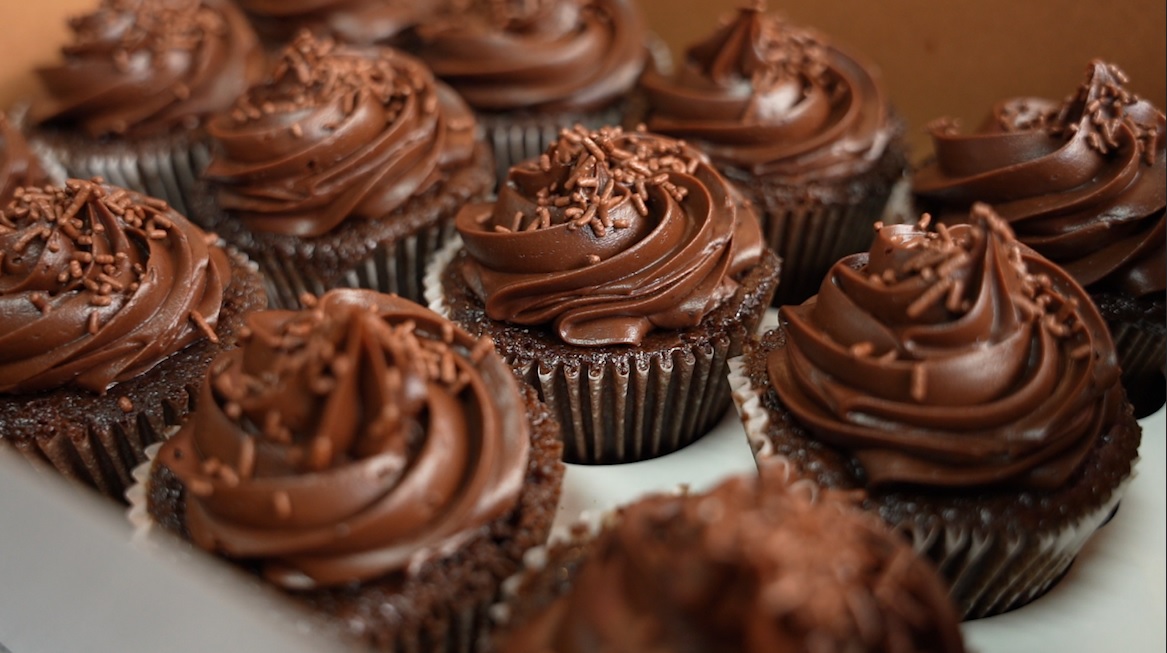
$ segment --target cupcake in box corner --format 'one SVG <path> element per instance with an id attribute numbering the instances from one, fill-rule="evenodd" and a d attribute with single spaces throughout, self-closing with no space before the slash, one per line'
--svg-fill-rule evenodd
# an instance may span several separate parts
<path id="1" fill-rule="evenodd" d="M 768 245 L 783 259 L 783 282 L 775 295 L 774 304 L 798 304 L 814 293 L 824 274 L 839 257 L 865 250 L 871 241 L 871 225 L 885 214 L 893 188 L 903 181 L 907 158 L 903 124 L 892 108 L 878 68 L 857 54 L 813 31 L 796 26 L 764 12 L 764 3 L 755 3 L 739 12 L 705 39 L 689 47 L 672 76 L 650 69 L 639 81 L 643 112 L 634 118 L 650 130 L 684 140 L 707 153 L 720 171 L 757 205 Z"/>
<path id="2" fill-rule="evenodd" d="M 232 346 L 242 327 L 243 313 L 266 304 L 258 272 L 240 255 L 227 250 L 160 200 L 97 182 L 70 180 L 63 186 L 17 187 L 14 200 L 0 212 L 0 445 L 12 446 L 30 459 L 43 462 L 113 498 L 120 499 L 134 467 L 144 460 L 144 449 L 183 420 L 194 402 L 194 390 L 214 355 Z"/>
<path id="3" fill-rule="evenodd" d="M 497 653 L 578 653 L 584 651 L 657 652 L 742 652 L 961 653 L 964 649 L 956 612 L 936 571 L 875 517 L 861 512 L 848 494 L 817 490 L 805 481 L 791 483 L 781 466 L 765 466 L 758 478 L 732 477 L 704 494 L 652 495 L 630 504 L 591 528 L 577 528 L 572 536 L 529 553 L 524 571 L 504 584 L 506 601 L 493 612 L 502 623 L 494 642 Z"/>
<path id="4" fill-rule="evenodd" d="M 1060 578 L 1093 532 L 1113 512 L 1131 476 L 1141 434 L 1121 386 L 1114 348 L 1105 323 L 1085 292 L 1064 270 L 1016 242 L 1008 225 L 985 205 L 976 205 L 963 225 L 926 232 L 921 226 L 899 225 L 880 228 L 869 253 L 846 257 L 833 267 L 818 295 L 801 305 L 780 308 L 780 325 L 751 344 L 731 366 L 736 401 L 758 460 L 781 458 L 826 487 L 864 490 L 864 505 L 910 537 L 918 550 L 930 556 L 951 584 L 953 596 L 966 619 L 1012 610 L 1036 598 Z"/>
<path id="5" fill-rule="evenodd" d="M 436 76 L 451 85 L 475 109 L 497 162 L 497 175 L 500 182 L 512 165 L 539 156 L 557 136 L 560 129 L 580 124 L 592 129 L 622 123 L 629 93 L 652 57 L 667 66 L 666 50 L 650 36 L 640 11 L 632 0 L 541 0 L 519 3 L 484 0 L 443 0 L 415 31 L 415 43 L 408 46 L 434 70 Z"/>
<path id="6" fill-rule="evenodd" d="M 142 482 L 131 490 L 131 518 L 142 534 L 162 529 L 230 561 L 254 576 L 240 575 L 240 581 L 261 580 L 323 619 L 325 631 L 358 641 L 373 650 L 470 653 L 503 578 L 517 571 L 522 552 L 544 542 L 555 514 L 563 472 L 556 422 L 490 346 L 415 303 L 367 290 L 341 289 L 328 292 L 300 311 L 272 310 L 251 313 L 243 346 L 216 359 L 201 384 L 197 411 L 135 476 Z"/>
<path id="7" fill-rule="evenodd" d="M 476 136 L 475 117 L 465 103 L 417 60 L 391 48 L 344 45 L 303 32 L 285 50 L 268 79 L 250 89 L 230 109 L 214 116 L 208 126 L 215 152 L 206 172 L 207 198 L 196 211 L 198 219 L 257 261 L 265 277 L 273 306 L 295 307 L 304 292 L 318 294 L 335 287 L 364 287 L 420 300 L 425 259 L 453 233 L 453 217 L 461 205 L 485 198 L 495 184 L 489 147 Z"/>
<path id="8" fill-rule="evenodd" d="M 949 119 L 931 125 L 935 154 L 914 173 L 913 190 L 917 206 L 946 222 L 961 222 L 972 202 L 988 202 L 1008 222 L 1023 243 L 1065 268 L 1090 294 L 1108 323 L 1116 343 L 1125 386 L 1140 415 L 1149 414 L 1164 404 L 1163 368 L 1167 353 L 1167 217 L 1167 129 L 1163 112 L 1127 90 L 1128 78 L 1115 65 L 1096 60 L 1087 65 L 1086 78 L 1078 90 L 1061 103 L 1039 98 L 1014 98 L 997 103 L 985 124 L 973 134 L 961 134 Z"/>
<path id="9" fill-rule="evenodd" d="M 426 278 L 426 297 L 432 307 L 473 332 L 488 335 L 526 381 L 537 388 L 563 426 L 568 462 L 628 463 L 678 450 L 704 434 L 721 418 L 729 403 L 724 363 L 757 328 L 778 282 L 778 260 L 763 244 L 753 207 L 695 150 L 678 141 L 646 132 L 625 132 L 617 127 L 592 131 L 579 127 L 564 131 L 540 158 L 512 168 L 495 201 L 466 205 L 455 222 L 460 238 L 438 254 Z"/>
<path id="10" fill-rule="evenodd" d="M 202 123 L 208 114 L 226 107 L 263 73 L 264 57 L 255 35 L 242 13 L 230 0 L 102 0 L 96 11 L 70 21 L 73 39 L 62 48 L 62 62 L 37 70 L 48 97 L 31 105 L 26 127 L 31 143 L 70 177 L 89 179 L 98 175 L 113 184 L 166 200 L 185 216 L 190 214 L 191 192 L 208 158 Z"/>

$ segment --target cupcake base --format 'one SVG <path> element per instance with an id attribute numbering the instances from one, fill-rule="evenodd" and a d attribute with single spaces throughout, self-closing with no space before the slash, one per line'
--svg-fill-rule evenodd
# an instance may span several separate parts
<path id="1" fill-rule="evenodd" d="M 427 279 L 427 299 L 431 308 L 477 335 L 489 335 L 499 352 L 549 405 L 562 426 L 566 462 L 592 464 L 625 463 L 657 457 L 685 447 L 709 431 L 723 415 L 730 401 L 725 372 L 726 361 L 739 353 L 745 340 L 756 331 L 778 283 L 779 261 L 770 251 L 741 281 L 738 292 L 695 327 L 678 331 L 652 331 L 640 346 L 575 347 L 564 343 L 546 329 L 513 325 L 488 318 L 480 301 L 464 282 L 460 269 L 468 257 L 455 241 L 435 259 Z"/>
<path id="2" fill-rule="evenodd" d="M 868 250 L 874 236 L 874 224 L 883 218 L 894 189 L 902 185 L 907 159 L 906 146 L 899 134 L 903 128 L 897 128 L 896 135 L 887 146 L 883 155 L 869 170 L 851 178 L 793 181 L 788 178 L 760 175 L 733 167 L 719 166 L 725 176 L 734 182 L 758 209 L 766 244 L 783 260 L 783 281 L 772 300 L 775 306 L 801 303 L 817 292 L 824 277 L 834 263 L 844 256 Z"/>
<path id="3" fill-rule="evenodd" d="M 270 307 L 298 309 L 303 293 L 319 295 L 330 289 L 343 287 L 362 288 L 397 294 L 413 301 L 422 302 L 422 280 L 428 260 L 453 234 L 453 217 L 463 204 L 484 199 L 493 188 L 491 153 L 485 145 L 478 144 L 472 163 L 448 172 L 443 182 L 407 202 L 390 215 L 378 220 L 348 219 L 329 233 L 316 237 L 300 237 L 249 230 L 241 221 L 219 210 L 208 189 L 196 212 L 198 221 L 255 260 L 263 274 Z"/>
<path id="4" fill-rule="evenodd" d="M 79 481 L 116 500 L 123 501 L 126 488 L 132 483 L 131 471 L 145 459 L 145 447 L 160 440 L 192 410 L 199 385 L 213 357 L 226 347 L 231 347 L 244 323 L 244 314 L 265 305 L 260 278 L 253 265 L 236 253 L 230 259 L 233 277 L 226 291 L 218 329 L 219 345 L 203 339 L 170 356 L 141 376 L 116 385 L 103 395 L 67 388 L 33 394 L 0 395 L 0 445 L 10 445 L 34 463 L 45 463 L 67 477 Z"/>
<path id="5" fill-rule="evenodd" d="M 1110 293 L 1093 293 L 1091 296 L 1110 329 L 1122 372 L 1122 383 L 1134 407 L 1137 419 L 1148 416 L 1164 405 L 1164 378 L 1167 361 L 1167 308 L 1163 296 L 1153 299 L 1137 299 Z"/>
<path id="6" fill-rule="evenodd" d="M 980 618 L 1012 610 L 1040 596 L 1063 575 L 1086 541 L 1107 519 L 1123 495 L 1137 457 L 1141 431 L 1126 401 L 1115 422 L 1099 439 L 1079 470 L 1057 491 L 1016 490 L 944 491 L 913 492 L 909 489 L 869 491 L 862 505 L 911 539 L 916 550 L 931 559 L 951 585 L 951 593 L 964 619 Z M 784 332 L 776 328 L 748 346 L 743 356 L 730 362 L 733 394 L 756 460 L 782 459 L 809 479 L 827 487 L 853 489 L 863 487 L 849 458 L 810 436 L 782 406 L 769 384 L 766 368 L 767 353 L 784 344 Z"/>
<path id="7" fill-rule="evenodd" d="M 531 389 L 523 388 L 526 409 L 532 428 L 532 440 L 525 481 L 514 510 L 484 527 L 481 533 L 448 556 L 435 558 L 407 572 L 356 585 L 307 591 L 289 591 L 284 594 L 322 620 L 321 629 L 328 635 L 354 641 L 374 650 L 399 652 L 472 653 L 490 628 L 489 607 L 498 600 L 501 582 L 520 568 L 523 552 L 546 542 L 555 515 L 564 471 L 557 425 Z M 163 466 L 151 464 L 134 471 L 141 482 L 131 490 L 130 518 L 140 538 L 158 528 L 188 538 L 184 525 L 184 491 L 175 476 Z M 242 576 L 243 580 L 261 584 L 257 576 Z"/>

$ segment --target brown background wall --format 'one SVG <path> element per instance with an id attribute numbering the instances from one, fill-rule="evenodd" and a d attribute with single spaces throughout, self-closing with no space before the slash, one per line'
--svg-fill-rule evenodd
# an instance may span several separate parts
<path id="1" fill-rule="evenodd" d="M 1019 0 L 788 0 L 784 2 L 771 1 L 768 8 L 801 25 L 810 26 L 863 53 L 882 67 L 892 98 L 906 118 L 917 156 L 927 150 L 922 127 L 931 119 L 944 115 L 955 116 L 969 126 L 979 123 L 994 100 L 1019 94 L 1061 98 L 1077 88 L 1089 60 L 1098 56 L 1118 64 L 1130 75 L 1132 88 L 1161 108 L 1167 105 L 1167 4 L 1160 0 Z M 0 11 L 0 107 L 40 92 L 28 71 L 36 64 L 52 61 L 66 34 L 64 19 L 95 6 L 98 0 L 1 0 Z M 669 42 L 678 56 L 683 46 L 711 31 L 719 18 L 743 2 L 736 0 L 639 0 L 654 30 Z"/>

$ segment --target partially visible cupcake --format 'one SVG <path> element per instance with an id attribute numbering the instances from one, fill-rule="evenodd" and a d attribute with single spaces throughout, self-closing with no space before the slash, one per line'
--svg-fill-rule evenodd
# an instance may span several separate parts
<path id="1" fill-rule="evenodd" d="M 814 293 L 830 266 L 842 256 L 863 251 L 871 243 L 872 225 L 883 216 L 894 187 L 904 179 L 907 158 L 903 124 L 892 109 L 877 67 L 819 34 L 765 13 L 764 2 L 745 7 L 706 39 L 690 46 L 672 76 L 649 69 L 638 85 L 646 108 L 637 118 L 652 131 L 683 139 L 706 152 L 724 175 L 739 185 L 758 208 L 768 244 L 783 259 L 783 281 L 774 298 L 775 304 L 798 304 Z"/>
<path id="2" fill-rule="evenodd" d="M 951 584 L 953 596 L 966 619 L 1012 610 L 1040 595 L 1061 577 L 1092 533 L 1113 512 L 1131 476 L 1141 434 L 1122 389 L 1113 344 L 1103 320 L 1085 292 L 1064 270 L 1016 242 L 1007 224 L 984 205 L 975 206 L 966 224 L 929 232 L 911 224 L 880 228 L 869 253 L 844 258 L 831 270 L 818 295 L 800 306 L 782 307 L 779 326 L 751 345 L 732 367 L 735 397 L 758 459 L 782 458 L 824 486 L 865 491 L 865 505 L 911 538 L 917 549 L 931 557 Z"/>
<path id="3" fill-rule="evenodd" d="M 815 490 L 813 485 L 786 480 L 781 467 L 763 467 L 759 478 L 734 477 L 703 494 L 653 495 L 631 504 L 606 520 L 595 535 L 577 530 L 575 537 L 528 554 L 526 571 L 506 583 L 507 601 L 496 612 L 503 624 L 494 641 L 497 653 L 579 653 L 590 651 L 675 653 L 688 652 L 763 652 L 940 653 L 965 651 L 956 612 L 936 571 L 878 519 L 860 511 L 851 495 Z"/>
<path id="4" fill-rule="evenodd" d="M 1097 60 L 1090 63 L 1082 86 L 1062 103 L 1038 98 L 1013 98 L 997 103 L 986 123 L 970 135 L 960 134 L 951 120 L 939 120 L 931 126 L 935 154 L 914 173 L 913 190 L 917 206 L 945 222 L 961 222 L 973 202 L 988 202 L 1009 223 L 1020 241 L 1065 268 L 1089 293 L 1107 321 L 1116 342 L 1125 386 L 1143 415 L 1154 411 L 1164 403 L 1162 372 L 1167 351 L 1167 129 L 1164 113 L 1126 89 L 1127 78 L 1115 65 Z"/>
<path id="5" fill-rule="evenodd" d="M 0 445 L 13 446 L 30 459 L 42 461 L 111 497 L 121 499 L 132 469 L 145 459 L 144 449 L 185 418 L 194 402 L 195 389 L 214 355 L 233 346 L 242 326 L 243 313 L 266 304 L 258 274 L 243 257 L 228 251 L 160 200 L 92 181 L 70 180 L 64 186 L 22 187 L 0 215 Z"/>
<path id="6" fill-rule="evenodd" d="M 564 131 L 540 159 L 513 167 L 495 202 L 469 204 L 458 213 L 456 226 L 461 237 L 436 256 L 425 282 L 430 306 L 473 332 L 488 335 L 526 381 L 537 388 L 563 426 L 566 461 L 597 463 L 628 462 L 662 455 L 695 441 L 719 420 L 730 402 L 724 363 L 757 328 L 778 282 L 778 260 L 763 244 L 754 208 L 696 151 L 669 137 L 612 128 L 590 131 L 580 127 Z"/>
<path id="7" fill-rule="evenodd" d="M 430 8 L 431 0 L 236 0 L 237 4 L 244 10 L 267 48 L 277 53 L 290 43 L 301 30 L 306 29 L 321 37 L 331 37 L 346 43 L 363 45 L 392 44 L 400 40 L 404 32 L 418 23 Z"/>
<path id="8" fill-rule="evenodd" d="M 475 339 L 443 318 L 407 300 L 366 290 L 340 289 L 327 293 L 304 309 L 257 311 L 248 316 L 249 331 L 241 347 L 216 359 L 200 386 L 198 410 L 136 475 L 142 482 L 131 491 L 131 518 L 142 531 L 165 530 L 232 562 L 324 619 L 326 630 L 356 640 L 374 650 L 469 653 L 466 643 L 477 639 L 503 579 L 518 569 L 522 552 L 545 541 L 556 510 L 563 471 L 556 422 L 484 339 Z"/>
<path id="9" fill-rule="evenodd" d="M 16 189 L 26 186 L 39 186 L 51 181 L 48 174 L 18 129 L 15 128 L 4 113 L 0 112 L 0 211 L 15 197 Z"/>
<path id="10" fill-rule="evenodd" d="M 540 156 L 561 130 L 579 124 L 592 129 L 622 123 L 629 94 L 650 59 L 649 48 L 654 45 L 638 7 L 632 0 L 539 0 L 534 2 L 508 3 L 485 0 L 446 0 L 416 29 L 417 43 L 410 45 L 435 73 L 462 95 L 478 114 L 481 127 L 494 150 L 498 180 L 502 181 L 511 165 Z"/>
<path id="11" fill-rule="evenodd" d="M 49 96 L 32 105 L 28 118 L 30 140 L 70 176 L 84 179 L 100 176 L 112 184 L 166 200 L 181 213 L 189 215 L 191 192 L 208 158 L 202 124 L 207 114 L 229 106 L 248 86 L 263 75 L 264 57 L 255 35 L 241 11 L 230 0 L 103 0 L 94 12 L 71 20 L 72 42 L 62 47 L 63 62 L 36 70 Z"/>
<path id="12" fill-rule="evenodd" d="M 298 307 L 298 296 L 344 286 L 369 288 L 418 300 L 426 258 L 452 234 L 454 215 L 463 204 L 484 199 L 494 187 L 493 164 L 488 146 L 476 134 L 474 115 L 464 102 L 416 59 L 387 47 L 348 46 L 304 32 L 288 47 L 268 79 L 252 88 L 229 110 L 215 116 L 207 126 L 215 148 L 206 176 L 213 200 L 197 210 L 198 219 L 254 259 L 264 274 L 273 306 Z"/>

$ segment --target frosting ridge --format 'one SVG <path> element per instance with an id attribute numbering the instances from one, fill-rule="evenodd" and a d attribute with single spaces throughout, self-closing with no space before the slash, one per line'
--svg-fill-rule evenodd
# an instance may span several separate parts
<path id="1" fill-rule="evenodd" d="M 15 128 L 4 114 L 0 112 L 0 210 L 7 206 L 14 196 L 16 189 L 23 186 L 38 186 L 50 180 L 19 130 Z"/>
<path id="2" fill-rule="evenodd" d="M 226 254 L 209 237 L 159 200 L 95 182 L 74 179 L 61 186 L 17 188 L 15 198 L 0 215 L 0 393 L 34 392 L 68 385 L 101 394 L 113 385 L 144 373 L 168 356 L 205 337 L 217 342 L 214 328 L 218 322 L 224 293 L 232 275 Z"/>
<path id="3" fill-rule="evenodd" d="M 814 437 L 851 455 L 861 469 L 860 480 L 870 488 L 909 483 L 943 488 L 1013 486 L 1051 489 L 1064 483 L 1112 421 L 1123 399 L 1114 348 L 1105 324 L 1084 290 L 1056 265 L 1018 244 L 1007 224 L 984 204 L 975 206 L 969 223 L 928 233 L 922 226 L 900 225 L 881 227 L 869 253 L 849 256 L 834 266 L 816 297 L 803 304 L 779 309 L 787 344 L 769 354 L 768 376 L 782 403 Z"/>
<path id="4" fill-rule="evenodd" d="M 33 106 L 31 117 L 38 123 L 75 125 L 93 138 L 114 135 L 155 136 L 197 126 L 205 115 L 230 105 L 262 72 L 265 60 L 257 39 L 241 10 L 225 0 L 103 0 L 96 12 L 71 20 L 72 42 L 62 48 L 65 62 L 36 71 L 49 92 L 48 100 Z"/>
<path id="5" fill-rule="evenodd" d="M 523 481 L 530 440 L 527 418 L 512 371 L 495 355 L 489 339 L 477 340 L 434 313 L 402 298 L 364 290 L 333 290 L 300 311 L 268 310 L 249 314 L 249 333 L 241 347 L 216 358 L 203 386 L 196 415 L 160 450 L 158 460 L 181 478 L 187 490 L 186 528 L 198 546 L 256 564 L 268 580 L 290 589 L 340 585 L 407 571 L 430 557 L 449 552 L 513 508 Z"/>
<path id="6" fill-rule="evenodd" d="M 540 159 L 513 167 L 495 202 L 466 205 L 456 217 L 456 227 L 470 256 L 465 271 L 466 280 L 483 301 L 490 318 L 518 324 L 548 325 L 566 342 L 578 345 L 638 344 L 653 329 L 678 329 L 692 326 L 737 291 L 737 278 L 759 260 L 764 249 L 754 208 L 696 151 L 675 140 L 648 133 L 609 128 L 592 131 L 579 127 L 564 131 Z"/>
<path id="7" fill-rule="evenodd" d="M 916 173 L 912 186 L 921 207 L 947 219 L 959 219 L 973 201 L 989 202 L 1010 224 L 1022 242 L 1062 266 L 1089 290 L 1119 290 L 1134 296 L 1162 295 L 1167 288 L 1167 210 L 1167 129 L 1163 112 L 1126 89 L 1127 78 L 1117 66 L 1096 59 L 1088 65 L 1085 82 L 1062 103 L 1040 98 L 1014 98 L 998 103 L 985 123 L 973 134 L 961 134 L 951 120 L 939 120 L 930 127 L 936 156 Z"/>
<path id="8" fill-rule="evenodd" d="M 446 169 L 472 159 L 475 145 L 475 118 L 466 105 L 449 88 L 436 81 L 419 61 L 389 48 L 343 45 L 302 32 L 286 50 L 270 78 L 241 97 L 232 110 L 216 116 L 207 127 L 218 148 L 205 175 L 215 183 L 220 204 L 252 229 L 298 236 L 318 236 L 331 230 L 348 218 L 382 219 L 409 200 L 442 181 Z"/>

